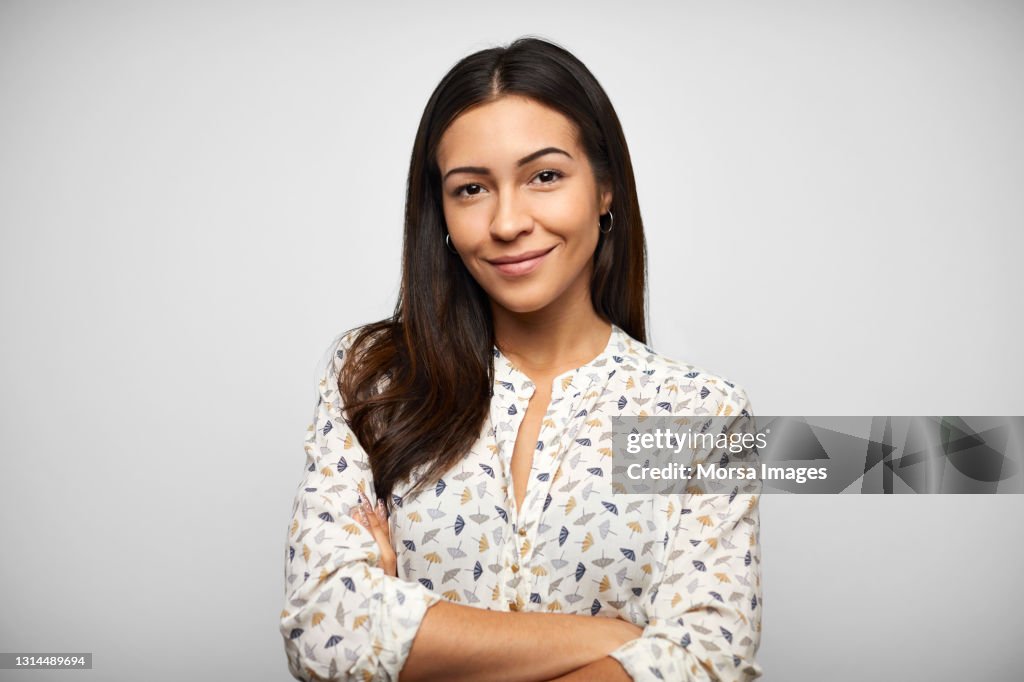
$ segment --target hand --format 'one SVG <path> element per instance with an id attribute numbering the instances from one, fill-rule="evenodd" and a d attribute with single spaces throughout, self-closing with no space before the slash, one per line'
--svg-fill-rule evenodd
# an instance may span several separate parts
<path id="1" fill-rule="evenodd" d="M 375 507 L 371 508 L 369 503 L 360 493 L 360 504 L 354 516 L 363 526 L 369 530 L 377 542 L 380 552 L 380 558 L 379 565 L 387 575 L 397 577 L 397 558 L 391 543 L 389 523 L 383 505 L 379 500 Z"/>

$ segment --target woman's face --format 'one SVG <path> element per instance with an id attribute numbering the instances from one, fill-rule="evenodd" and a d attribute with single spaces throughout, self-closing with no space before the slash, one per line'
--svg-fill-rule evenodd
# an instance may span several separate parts
<path id="1" fill-rule="evenodd" d="M 507 95 L 499 100 L 472 108 L 455 119 L 442 136 L 436 156 L 442 179 L 443 210 L 451 241 L 468 270 L 495 303 L 512 312 L 524 313 L 543 309 L 551 305 L 588 304 L 592 259 L 599 238 L 599 216 L 610 210 L 612 192 L 598 187 L 584 150 L 576 143 L 574 124 L 562 114 L 531 99 Z"/>

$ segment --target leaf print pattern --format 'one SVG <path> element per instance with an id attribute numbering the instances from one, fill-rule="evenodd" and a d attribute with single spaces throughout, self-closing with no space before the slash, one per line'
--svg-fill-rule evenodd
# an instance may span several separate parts
<path id="1" fill-rule="evenodd" d="M 361 494 L 376 501 L 368 457 L 342 418 L 335 381 L 354 332 L 334 338 L 317 371 L 317 408 L 306 438 L 306 468 L 296 494 L 285 554 L 286 596 L 280 624 L 291 674 L 298 679 L 397 680 L 425 611 L 441 599 L 491 610 L 557 612 L 626 619 L 644 628 L 643 635 L 610 653 L 634 680 L 753 680 L 763 672 L 754 659 L 760 643 L 762 601 L 758 493 L 704 494 L 694 485 L 684 494 L 619 495 L 612 478 L 611 417 L 672 414 L 736 416 L 729 428 L 750 428 L 751 406 L 744 389 L 700 368 L 668 359 L 613 325 L 610 339 L 598 358 L 554 378 L 550 403 L 541 426 L 521 510 L 515 507 L 510 464 L 513 445 L 535 385 L 496 348 L 492 348 L 495 373 L 490 410 L 477 443 L 434 487 L 414 496 L 407 494 L 419 471 L 394 490 L 390 530 L 398 561 L 398 578 L 387 576 L 376 566 L 376 542 L 349 513 Z M 709 462 L 736 455 L 715 450 L 696 455 Z"/>

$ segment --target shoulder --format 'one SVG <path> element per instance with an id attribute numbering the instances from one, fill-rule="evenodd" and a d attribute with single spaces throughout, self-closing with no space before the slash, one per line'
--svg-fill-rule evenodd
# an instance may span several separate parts
<path id="1" fill-rule="evenodd" d="M 333 403 L 339 400 L 337 383 L 339 375 L 348 354 L 356 338 L 365 325 L 361 325 L 333 335 L 331 339 L 322 353 L 314 371 L 314 382 L 316 393 L 319 399 Z"/>
<path id="2" fill-rule="evenodd" d="M 627 349 L 637 370 L 656 382 L 658 394 L 666 396 L 674 414 L 691 414 L 716 416 L 747 413 L 752 414 L 751 403 L 745 387 L 733 380 L 708 368 L 660 353 L 646 344 L 630 338 Z"/>

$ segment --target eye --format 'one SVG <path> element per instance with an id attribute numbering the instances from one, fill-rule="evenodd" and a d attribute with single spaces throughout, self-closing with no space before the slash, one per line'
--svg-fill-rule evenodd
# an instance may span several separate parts
<path id="1" fill-rule="evenodd" d="M 465 198 L 479 194 L 483 187 L 478 184 L 470 183 L 457 187 L 453 192 L 453 196 L 460 198 Z M 471 191 L 465 196 L 462 191 L 471 189 L 475 187 L 475 191 Z"/>
<path id="2" fill-rule="evenodd" d="M 548 185 L 552 184 L 564 176 L 564 174 L 556 170 L 547 169 L 540 172 L 534 177 L 539 179 L 540 178 L 547 177 L 551 180 L 541 182 L 541 184 Z"/>

